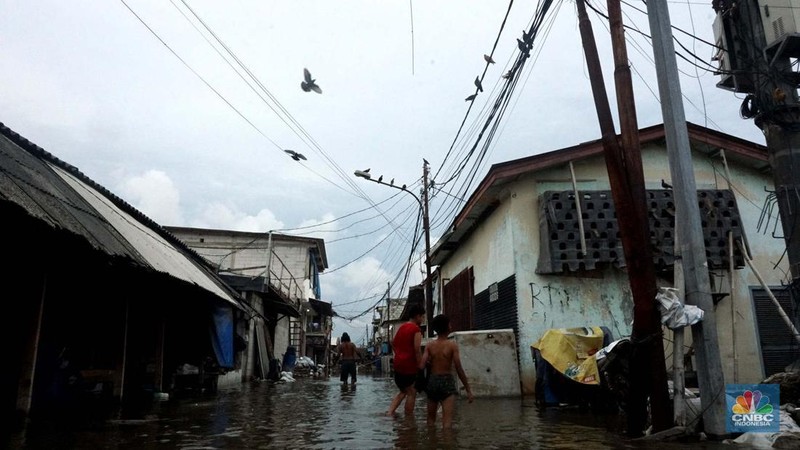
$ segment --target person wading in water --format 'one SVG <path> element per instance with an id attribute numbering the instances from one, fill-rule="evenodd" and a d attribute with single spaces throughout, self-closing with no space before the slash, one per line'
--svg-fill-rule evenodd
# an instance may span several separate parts
<path id="1" fill-rule="evenodd" d="M 387 415 L 392 416 L 401 403 L 405 400 L 404 411 L 406 415 L 412 415 L 414 411 L 416 396 L 415 384 L 419 362 L 422 356 L 421 347 L 422 338 L 420 326 L 424 318 L 425 310 L 421 305 L 416 304 L 409 307 L 409 321 L 400 326 L 394 337 L 392 344 L 394 352 L 394 380 L 400 391 L 392 400 Z"/>
<path id="2" fill-rule="evenodd" d="M 355 385 L 357 380 L 357 365 L 356 367 L 357 351 L 356 346 L 352 343 L 348 333 L 344 332 L 341 338 L 341 342 L 339 346 L 340 362 L 341 367 L 340 368 L 341 373 L 340 378 L 341 382 L 346 386 L 349 376 L 351 379 L 351 385 Z"/>
<path id="3" fill-rule="evenodd" d="M 425 390 L 427 395 L 427 423 L 431 426 L 435 424 L 437 411 L 440 403 L 442 407 L 442 418 L 443 428 L 451 428 L 453 415 L 455 407 L 455 397 L 458 393 L 452 371 L 454 367 L 457 374 L 467 393 L 469 403 L 473 402 L 473 395 L 466 375 L 461 364 L 459 348 L 456 342 L 447 338 L 450 331 L 449 317 L 440 314 L 433 318 L 431 326 L 438 337 L 426 345 L 424 354 L 419 364 L 419 369 L 424 369 L 426 364 L 430 363 L 430 376 Z"/>

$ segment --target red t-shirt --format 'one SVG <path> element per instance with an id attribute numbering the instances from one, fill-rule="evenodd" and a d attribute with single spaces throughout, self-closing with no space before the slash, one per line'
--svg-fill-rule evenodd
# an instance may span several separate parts
<path id="1" fill-rule="evenodd" d="M 409 322 L 405 322 L 398 330 L 393 340 L 394 360 L 394 371 L 400 374 L 412 375 L 417 373 L 417 366 L 418 362 L 414 342 L 414 337 L 416 333 L 421 333 L 421 329 L 415 323 Z"/>

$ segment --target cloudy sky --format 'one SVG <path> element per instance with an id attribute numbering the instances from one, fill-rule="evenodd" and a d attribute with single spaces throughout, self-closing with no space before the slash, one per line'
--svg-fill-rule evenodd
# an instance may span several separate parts
<path id="1" fill-rule="evenodd" d="M 491 164 L 554 150 L 600 137 L 578 31 L 575 2 L 556 0 L 548 13 L 491 142 L 477 136 L 518 52 L 517 41 L 535 18 L 538 1 L 509 2 L 480 0 L 284 1 L 144 0 L 0 0 L 4 18 L 0 23 L 0 122 L 74 166 L 163 225 L 301 234 L 325 238 L 330 267 L 322 277 L 323 298 L 350 320 L 336 319 L 336 335 L 347 330 L 359 343 L 372 316 L 370 310 L 391 283 L 392 297 L 401 296 L 419 208 L 414 197 L 352 176 L 355 169 L 368 169 L 418 194 L 424 157 L 442 188 L 431 200 L 432 245 L 451 222 L 465 193 L 471 192 Z M 687 120 L 763 144 L 764 138 L 752 122 L 739 118 L 740 97 L 715 87 L 719 79 L 708 70 L 714 51 L 710 45 L 676 30 L 675 35 L 689 51 L 675 47 L 696 66 L 679 59 Z M 662 122 L 650 39 L 630 30 L 628 36 L 639 122 L 642 127 Z M 670 1 L 673 26 L 713 43 L 711 3 Z M 616 109 L 607 22 L 590 10 L 612 105 Z M 650 34 L 643 1 L 623 2 L 626 25 Z M 301 90 L 304 67 L 316 80 L 323 94 Z M 419 284 L 423 269 L 418 255 L 412 258 L 408 283 Z M 464 99 L 477 91 L 473 80 L 487 70 L 473 107 Z M 282 150 L 302 152 L 306 161 L 295 161 Z M 491 53 L 497 39 L 492 66 L 482 56 Z M 464 165 L 462 175 L 445 184 Z M 591 3 L 604 12 L 605 2 Z"/>

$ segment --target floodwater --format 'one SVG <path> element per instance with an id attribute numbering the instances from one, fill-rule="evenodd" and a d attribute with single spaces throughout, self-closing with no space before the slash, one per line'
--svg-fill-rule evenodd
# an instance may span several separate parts
<path id="1" fill-rule="evenodd" d="M 110 420 L 102 426 L 77 431 L 47 427 L 33 427 L 11 438 L 10 448 L 153 448 L 174 449 L 287 448 L 329 449 L 333 448 L 484 449 L 502 448 L 543 449 L 633 449 L 644 448 L 673 449 L 684 448 L 731 449 L 730 445 L 713 442 L 676 443 L 668 444 L 628 440 L 621 434 L 618 416 L 598 416 L 574 409 L 552 408 L 542 411 L 535 407 L 532 398 L 478 398 L 471 405 L 464 399 L 458 399 L 453 429 L 446 432 L 440 426 L 430 429 L 425 422 L 425 394 L 418 396 L 415 417 L 388 417 L 384 414 L 396 390 L 392 378 L 361 375 L 356 388 L 342 387 L 337 379 L 299 379 L 293 383 L 278 384 L 257 382 L 202 397 L 179 399 L 158 403 L 143 420 Z"/>

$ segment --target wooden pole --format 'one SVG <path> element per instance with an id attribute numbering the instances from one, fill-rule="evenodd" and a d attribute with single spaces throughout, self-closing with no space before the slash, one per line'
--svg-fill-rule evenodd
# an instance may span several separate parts
<path id="1" fill-rule="evenodd" d="M 790 330 L 795 340 L 800 344 L 800 333 L 795 327 L 790 319 L 762 277 L 758 270 L 754 266 L 750 257 L 741 241 L 737 241 L 736 243 L 749 267 L 767 293 L 781 318 Z"/>
<path id="2" fill-rule="evenodd" d="M 729 230 L 728 235 L 729 259 L 729 284 L 731 305 L 731 338 L 733 357 L 733 383 L 738 383 L 738 359 L 736 343 L 736 328 L 735 287 L 734 271 L 735 267 L 734 262 L 734 242 L 733 235 Z M 723 161 L 723 165 L 728 189 L 733 193 L 731 182 L 731 177 L 724 149 L 720 149 L 720 155 Z"/>
<path id="3" fill-rule="evenodd" d="M 579 229 L 580 236 L 581 252 L 584 256 L 587 254 L 587 250 L 585 236 L 581 202 L 580 198 L 580 194 L 577 187 L 577 182 L 572 161 L 570 161 L 569 166 L 573 188 L 574 198 L 575 196 L 576 209 L 578 217 Z"/>
<path id="4" fill-rule="evenodd" d="M 622 139 L 632 147 L 624 148 L 618 144 L 596 45 L 583 0 L 578 0 L 579 26 L 601 132 L 605 158 L 616 211 L 626 265 L 629 269 L 629 281 L 634 304 L 634 317 L 631 340 L 632 347 L 629 372 L 630 393 L 627 403 L 628 434 L 639 436 L 645 431 L 647 416 L 647 401 L 650 396 L 651 421 L 655 432 L 671 427 L 671 419 L 660 319 L 655 300 L 657 289 L 650 240 L 641 156 L 633 147 L 638 138 L 632 135 L 630 117 L 625 119 L 627 133 Z M 622 89 L 628 89 L 621 80 L 625 74 L 620 72 L 620 65 L 627 66 L 627 57 L 615 47 L 615 61 L 617 65 L 615 76 Z M 631 92 L 617 96 L 626 102 L 619 108 L 634 111 Z M 624 42 L 620 18 L 618 33 Z"/>
<path id="5" fill-rule="evenodd" d="M 685 388 L 684 345 L 685 331 L 683 327 L 673 330 L 673 418 L 676 426 L 686 426 L 685 403 L 685 397 L 684 399 Z M 677 297 L 681 304 L 684 304 L 684 296 L 685 286 L 678 229 L 679 225 L 679 221 L 676 214 L 675 220 L 674 267 L 674 285 L 677 290 Z"/>

